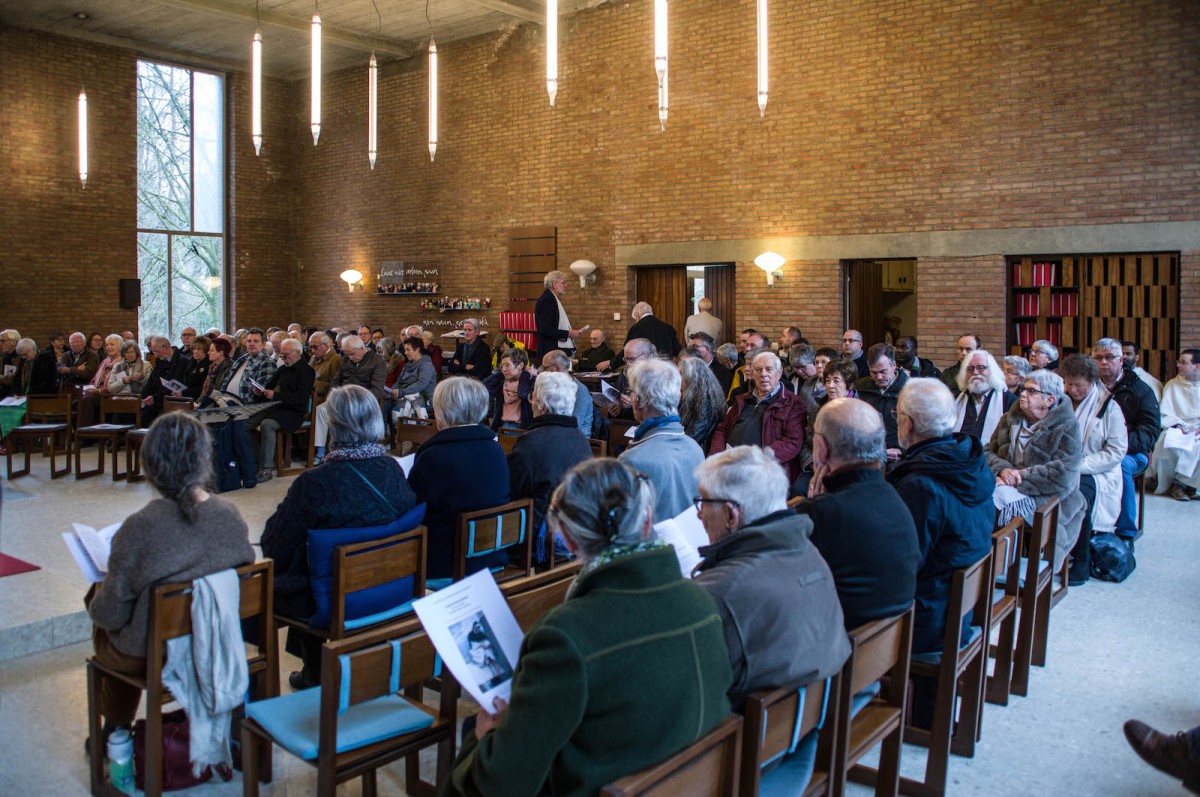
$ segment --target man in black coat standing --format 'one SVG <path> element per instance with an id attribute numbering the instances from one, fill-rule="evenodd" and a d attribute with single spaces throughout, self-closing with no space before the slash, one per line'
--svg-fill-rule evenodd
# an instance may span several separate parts
<path id="1" fill-rule="evenodd" d="M 276 370 L 263 391 L 255 391 L 269 401 L 278 401 L 278 404 L 254 416 L 248 424 L 248 429 L 257 429 L 260 434 L 257 481 L 261 482 L 269 480 L 276 474 L 273 465 L 277 434 L 281 431 L 290 434 L 300 428 L 309 409 L 316 377 L 315 370 L 303 357 L 303 345 L 297 340 L 286 338 L 280 343 L 284 365 Z"/>
<path id="2" fill-rule="evenodd" d="M 639 302 L 632 307 L 631 315 L 635 322 L 627 332 L 626 341 L 642 338 L 651 342 L 659 355 L 673 359 L 683 350 L 674 327 L 654 317 L 652 307 L 647 302 Z M 620 367 L 624 362 L 620 354 L 609 363 L 600 363 L 599 370 L 603 371 Z"/>
<path id="3" fill-rule="evenodd" d="M 561 350 L 574 359 L 576 348 L 574 341 L 583 330 L 572 328 L 560 299 L 565 294 L 567 276 L 564 272 L 556 270 L 548 273 L 544 279 L 545 290 L 536 302 L 534 315 L 537 334 L 537 352 L 542 356 L 554 350 Z"/>

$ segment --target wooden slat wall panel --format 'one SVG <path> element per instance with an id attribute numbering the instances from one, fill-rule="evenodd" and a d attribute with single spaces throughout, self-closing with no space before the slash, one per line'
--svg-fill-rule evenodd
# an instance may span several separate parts
<path id="1" fill-rule="evenodd" d="M 543 280 L 547 273 L 557 268 L 557 228 L 553 226 L 514 228 L 508 236 L 508 261 L 510 301 L 535 300 L 544 292 Z"/>
<path id="2" fill-rule="evenodd" d="M 736 316 L 736 273 L 734 265 L 723 265 L 705 267 L 705 294 L 713 303 L 712 314 L 723 321 L 725 340 L 717 343 L 732 342 L 740 332 Z M 687 341 L 680 340 L 686 345 Z"/>

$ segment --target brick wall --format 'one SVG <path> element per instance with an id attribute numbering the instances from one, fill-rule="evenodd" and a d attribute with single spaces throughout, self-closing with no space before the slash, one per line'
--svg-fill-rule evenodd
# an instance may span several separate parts
<path id="1" fill-rule="evenodd" d="M 917 264 L 918 338 L 920 345 L 920 356 L 931 360 L 941 368 L 959 360 L 955 348 L 958 336 L 973 332 L 981 337 L 984 347 L 998 359 L 1005 355 L 1006 305 L 1005 261 L 1001 255 L 969 258 L 919 258 Z"/>

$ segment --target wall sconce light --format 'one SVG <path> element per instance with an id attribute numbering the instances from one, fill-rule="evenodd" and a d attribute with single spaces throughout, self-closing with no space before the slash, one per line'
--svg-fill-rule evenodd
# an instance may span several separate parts
<path id="1" fill-rule="evenodd" d="M 593 262 L 581 259 L 574 262 L 569 266 L 570 270 L 580 278 L 580 282 L 581 288 L 586 288 L 587 285 L 594 282 L 596 278 L 593 272 L 598 268 Z"/>
<path id="2" fill-rule="evenodd" d="M 785 261 L 784 257 L 777 253 L 768 251 L 761 254 L 755 258 L 754 263 L 766 273 L 768 287 L 773 287 L 777 272 L 781 269 Z"/>
<path id="3" fill-rule="evenodd" d="M 349 269 L 340 273 L 340 278 L 347 283 L 349 291 L 352 293 L 355 286 L 361 286 L 363 278 L 363 274 L 357 270 L 353 269 Z"/>

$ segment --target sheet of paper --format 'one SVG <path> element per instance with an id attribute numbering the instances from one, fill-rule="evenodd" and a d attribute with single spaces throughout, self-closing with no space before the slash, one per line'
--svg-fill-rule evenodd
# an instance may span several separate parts
<path id="1" fill-rule="evenodd" d="M 86 525 L 76 523 L 72 524 L 76 534 L 90 558 L 100 573 L 107 573 L 109 556 L 111 551 L 111 541 L 122 524 L 119 522 L 98 530 Z"/>
<path id="2" fill-rule="evenodd" d="M 25 406 L 28 397 L 22 396 L 18 397 L 16 396 L 10 396 L 0 401 L 0 406 Z"/>
<path id="3" fill-rule="evenodd" d="M 1196 469 L 1197 463 L 1200 462 L 1200 443 L 1195 436 L 1177 427 L 1172 427 L 1166 431 L 1163 442 L 1164 448 L 1176 450 L 1178 454 L 1178 459 L 1176 463 L 1176 472 L 1183 474 L 1192 474 Z"/>
<path id="4" fill-rule="evenodd" d="M 267 389 L 266 386 L 260 383 L 256 380 L 252 378 L 248 377 L 247 378 L 253 388 L 260 391 L 264 391 Z"/>
<path id="5" fill-rule="evenodd" d="M 690 578 L 693 569 L 702 559 L 697 549 L 709 544 L 708 536 L 694 506 L 690 506 L 674 518 L 654 524 L 653 528 L 659 540 L 673 546 L 684 578 Z"/>
<path id="6" fill-rule="evenodd" d="M 624 437 L 631 439 L 635 438 L 638 427 L 636 426 L 631 426 L 625 431 Z"/>
<path id="7" fill-rule="evenodd" d="M 482 570 L 431 595 L 414 601 L 413 608 L 445 664 L 463 687 L 482 707 L 494 712 L 494 699 L 498 697 L 507 701 L 510 697 L 512 676 L 516 666 L 523 634 L 489 570 Z"/>
<path id="8" fill-rule="evenodd" d="M 16 370 L 16 366 L 12 364 L 8 364 L 3 366 L 3 376 L 10 376 L 14 374 Z"/>
<path id="9" fill-rule="evenodd" d="M 98 583 L 104 580 L 104 574 L 98 570 L 88 554 L 78 536 L 73 532 L 63 532 L 62 537 L 79 568 L 89 583 Z"/>
<path id="10" fill-rule="evenodd" d="M 160 378 L 160 381 L 164 388 L 170 392 L 182 392 L 188 387 L 184 384 L 175 380 L 168 380 L 164 378 Z"/>
<path id="11" fill-rule="evenodd" d="M 588 324 L 579 329 L 579 332 L 582 336 L 582 334 L 588 332 L 591 328 L 591 326 L 592 325 Z"/>
<path id="12" fill-rule="evenodd" d="M 400 457 L 394 456 L 393 457 L 400 465 L 406 478 L 408 477 L 415 461 L 415 453 L 413 453 L 408 455 Z"/>

